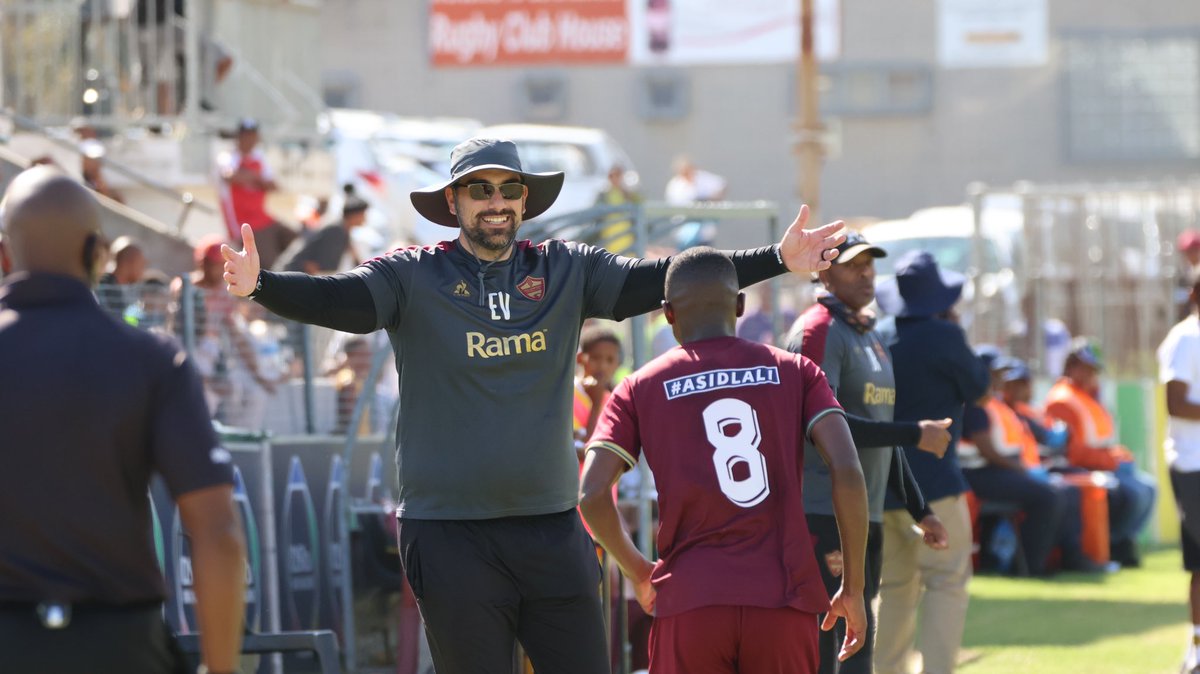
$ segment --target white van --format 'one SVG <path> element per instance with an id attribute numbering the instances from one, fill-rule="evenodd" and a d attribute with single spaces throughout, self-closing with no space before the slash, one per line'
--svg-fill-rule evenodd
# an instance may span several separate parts
<path id="1" fill-rule="evenodd" d="M 456 236 L 455 231 L 428 221 L 415 212 L 408 197 L 411 191 L 445 180 L 449 173 L 449 157 L 451 149 L 460 142 L 476 134 L 483 124 L 475 119 L 444 117 L 418 118 L 361 110 L 334 109 L 328 112 L 325 120 L 334 167 L 334 183 L 330 194 L 329 215 L 334 219 L 341 210 L 343 185 L 353 184 L 357 193 L 372 206 L 368 214 L 368 226 L 354 231 L 357 239 L 374 236 L 378 241 L 361 242 L 368 251 L 379 252 L 401 238 L 419 244 L 430 244 Z"/>
<path id="2" fill-rule="evenodd" d="M 1006 344 L 1012 337 L 1025 333 L 1025 322 L 1021 310 L 1022 289 L 1014 257 L 1020 253 L 1014 248 L 1022 230 L 1022 215 L 1020 211 L 1003 208 L 984 208 L 977 253 L 974 217 L 972 207 L 963 205 L 922 209 L 905 219 L 876 222 L 861 229 L 868 241 L 885 249 L 889 255 L 876 261 L 877 281 L 893 276 L 895 262 L 910 251 L 923 250 L 930 252 L 941 267 L 965 274 L 969 278 L 958 308 L 964 324 L 974 341 Z M 978 254 L 978 269 L 974 260 Z"/>
<path id="3" fill-rule="evenodd" d="M 595 205 L 599 195 L 607 189 L 609 170 L 617 164 L 626 169 L 625 178 L 627 188 L 637 189 L 638 176 L 627 154 L 607 132 L 597 128 L 530 124 L 507 124 L 487 127 L 478 131 L 476 135 L 510 140 L 517 144 L 524 170 L 534 172 L 562 171 L 566 174 L 562 192 L 552 207 L 540 217 L 551 217 L 589 208 Z"/>

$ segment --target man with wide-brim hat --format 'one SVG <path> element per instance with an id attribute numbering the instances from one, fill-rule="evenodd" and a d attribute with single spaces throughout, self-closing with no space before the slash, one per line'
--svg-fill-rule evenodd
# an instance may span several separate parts
<path id="1" fill-rule="evenodd" d="M 506 670 L 518 637 L 537 671 L 608 674 L 608 657 L 594 548 L 578 518 L 578 464 L 572 448 L 573 375 L 580 325 L 588 317 L 623 319 L 661 306 L 668 260 L 625 259 L 589 245 L 553 240 L 536 244 L 515 238 L 522 222 L 543 213 L 556 199 L 564 175 L 526 172 L 513 142 L 475 137 L 452 149 L 450 179 L 411 193 L 413 206 L 429 220 L 458 229 L 456 238 L 433 246 L 401 249 L 367 262 L 350 272 L 320 277 L 260 270 L 252 231 L 243 228 L 243 252 L 224 247 L 226 281 L 234 295 L 249 296 L 283 317 L 359 334 L 385 328 L 398 357 L 400 420 L 397 444 L 399 537 L 405 571 L 418 599 L 438 674 Z M 839 222 L 805 232 L 808 210 L 804 206 L 778 245 L 730 253 L 743 286 L 789 271 L 808 273 L 828 267 L 841 240 Z"/>
<path id="2" fill-rule="evenodd" d="M 820 634 L 820 674 L 868 674 L 873 670 L 875 619 L 872 603 L 878 592 L 882 570 L 883 520 L 885 498 L 889 490 L 904 494 L 906 509 L 921 530 L 928 546 L 941 549 L 947 545 L 945 527 L 928 506 L 899 446 L 910 443 L 940 456 L 947 448 L 949 419 L 894 422 L 896 382 L 892 362 L 869 307 L 875 297 L 875 261 L 888 255 L 885 249 L 870 243 L 861 233 L 852 231 L 838 248 L 839 254 L 831 267 L 820 272 L 814 281 L 822 283 L 824 291 L 796 321 L 787 337 L 787 349 L 815 361 L 824 371 L 837 399 L 844 409 L 866 480 L 869 517 L 864 592 L 868 628 L 863 648 L 839 664 L 837 656 L 845 625 L 841 623 Z M 834 516 L 833 489 L 829 471 L 811 441 L 804 446 L 803 489 L 804 508 L 822 578 L 830 598 L 839 590 L 843 562 L 841 534 Z"/>
<path id="3" fill-rule="evenodd" d="M 890 352 L 896 379 L 896 421 L 951 418 L 951 441 L 941 459 L 908 443 L 902 447 L 925 498 L 948 532 L 948 547 L 942 551 L 929 549 L 912 533 L 911 520 L 899 501 L 889 495 L 884 516 L 883 563 L 874 670 L 881 674 L 896 674 L 907 671 L 908 655 L 914 644 L 922 654 L 925 672 L 954 672 L 967 608 L 967 584 L 971 575 L 971 525 L 964 493 L 969 489 L 958 463 L 957 446 L 962 432 L 964 405 L 978 400 L 990 389 L 990 371 L 971 348 L 952 308 L 962 295 L 963 275 L 941 268 L 929 252 L 913 251 L 896 260 L 895 277 L 879 284 L 876 297 L 880 308 L 896 317 Z"/>

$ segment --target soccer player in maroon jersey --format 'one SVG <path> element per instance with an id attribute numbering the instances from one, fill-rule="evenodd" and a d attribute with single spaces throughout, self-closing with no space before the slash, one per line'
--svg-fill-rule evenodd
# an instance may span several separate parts
<path id="1" fill-rule="evenodd" d="M 844 416 L 820 369 L 808 358 L 735 337 L 736 318 L 745 308 L 734 268 L 726 257 L 710 248 L 691 248 L 673 259 L 667 273 L 664 311 L 680 344 L 623 381 L 608 402 L 589 445 L 581 487 L 581 510 L 593 533 L 633 583 L 641 606 L 656 615 L 650 643 L 651 674 L 793 674 L 818 671 L 818 614 L 828 611 L 824 630 L 844 617 L 848 629 L 838 658 L 846 659 L 862 646 L 866 625 L 863 597 L 867 509 L 865 481 Z M 830 467 L 835 511 L 843 545 L 844 569 L 839 592 L 829 601 L 814 556 L 801 500 L 804 438 L 811 438 Z M 660 525 L 657 542 L 662 559 L 653 564 L 637 550 L 620 520 L 609 491 L 621 472 L 633 467 L 642 451 L 654 474 L 659 494 Z"/>

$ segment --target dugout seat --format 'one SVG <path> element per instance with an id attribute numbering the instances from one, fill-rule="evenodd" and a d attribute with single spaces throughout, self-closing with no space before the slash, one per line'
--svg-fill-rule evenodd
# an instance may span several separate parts
<path id="1" fill-rule="evenodd" d="M 1029 571 L 1020 537 L 1020 522 L 1025 517 L 1017 504 L 1001 501 L 987 501 L 979 499 L 973 492 L 969 491 L 966 494 L 971 520 L 973 549 L 972 559 L 974 570 L 978 571 L 981 566 L 985 540 L 984 534 L 991 531 L 996 521 L 1007 521 L 1012 528 L 1016 538 L 1011 567 L 1010 575 L 1024 577 L 1029 575 Z"/>
<path id="2" fill-rule="evenodd" d="M 294 652 L 314 652 L 323 674 L 340 674 L 339 653 L 338 643 L 335 634 L 329 630 L 299 631 L 257 634 L 248 634 L 243 637 L 242 654 L 264 654 Z M 200 652 L 199 634 L 187 634 L 176 637 L 181 649 L 186 655 L 199 657 Z"/>

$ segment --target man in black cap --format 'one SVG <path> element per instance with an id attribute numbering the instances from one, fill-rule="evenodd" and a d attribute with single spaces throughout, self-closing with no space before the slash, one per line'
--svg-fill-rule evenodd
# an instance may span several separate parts
<path id="1" fill-rule="evenodd" d="M 869 511 L 864 599 L 868 629 L 862 649 L 842 662 L 837 661 L 838 645 L 842 639 L 843 624 L 819 635 L 821 674 L 872 673 L 875 620 L 871 605 L 878 593 L 882 568 L 884 499 L 889 490 L 901 496 L 915 523 L 922 529 L 926 543 L 935 550 L 947 547 L 945 527 L 928 507 L 899 446 L 910 443 L 939 457 L 947 449 L 949 419 L 895 422 L 896 384 L 891 358 L 875 326 L 875 317 L 867 308 L 875 298 L 875 260 L 888 254 L 882 248 L 870 244 L 859 232 L 849 232 L 833 265 L 817 275 L 826 292 L 794 324 L 787 340 L 787 350 L 807 356 L 822 368 L 839 403 L 843 406 L 866 480 Z M 838 590 L 844 566 L 841 531 L 834 516 L 830 468 L 818 459 L 817 447 L 806 442 L 803 481 L 804 508 L 824 586 L 831 597 Z"/>
<path id="2" fill-rule="evenodd" d="M 308 274 L 332 273 L 339 270 L 340 264 L 346 253 L 350 253 L 357 263 L 358 259 L 353 250 L 351 232 L 365 223 L 368 206 L 367 202 L 357 195 L 352 184 L 347 184 L 344 189 L 345 195 L 341 221 L 326 225 L 309 236 L 302 246 L 280 263 L 280 268 L 286 271 L 304 272 Z"/>
<path id="3" fill-rule="evenodd" d="M 946 674 L 954 670 L 968 604 L 967 584 L 971 575 L 971 525 L 964 492 L 969 488 L 958 465 L 957 450 L 965 404 L 980 399 L 989 389 L 990 373 L 981 359 L 972 350 L 952 308 L 960 297 L 965 276 L 939 268 L 931 253 L 915 250 L 896 261 L 896 276 L 879 285 L 876 298 L 882 310 L 895 316 L 895 337 L 890 349 L 896 380 L 896 421 L 951 418 L 949 449 L 940 458 L 911 444 L 904 445 L 905 454 L 929 505 L 948 530 L 948 549 L 931 551 L 922 543 L 900 501 L 889 495 L 884 516 L 883 559 L 875 669 L 880 674 L 906 673 L 909 651 L 917 637 L 917 615 L 920 608 L 919 648 L 925 673 Z"/>
<path id="4" fill-rule="evenodd" d="M 126 325 L 102 312 L 88 286 L 95 281 L 100 237 L 98 204 L 86 188 L 56 170 L 39 166 L 15 177 L 0 204 L 0 219 L 13 273 L 0 286 L 0 475 L 0 635 L 0 672 L 128 672 L 163 673 L 177 671 L 162 613 L 163 580 L 151 541 L 151 513 L 147 490 L 152 471 L 160 473 L 175 500 L 190 541 L 203 664 L 213 673 L 234 671 L 243 624 L 245 554 L 240 522 L 233 503 L 230 454 L 217 444 L 197 374 L 176 342 Z"/>
<path id="5" fill-rule="evenodd" d="M 637 261 L 586 245 L 555 240 L 536 244 L 515 239 L 521 222 L 545 212 L 560 192 L 564 174 L 525 172 L 513 142 L 475 137 L 458 145 L 451 154 L 452 178 L 411 194 L 413 205 L 428 220 L 459 229 L 457 239 L 432 246 L 397 250 L 345 273 L 322 277 L 261 271 L 252 230 L 243 226 L 244 252 L 223 248 L 230 292 L 252 298 L 284 317 L 360 334 L 386 328 L 397 353 L 400 406 L 397 453 L 401 552 L 406 574 L 419 601 L 438 674 L 508 671 L 516 641 L 520 641 L 538 671 L 597 674 L 609 672 L 594 548 L 577 515 L 578 465 L 572 447 L 573 374 L 580 324 L 588 317 L 625 318 L 660 306 L 669 259 Z M 809 210 L 804 206 L 779 245 L 731 253 L 743 286 L 790 271 L 805 272 L 825 268 L 836 254 L 840 222 L 804 232 Z"/>

